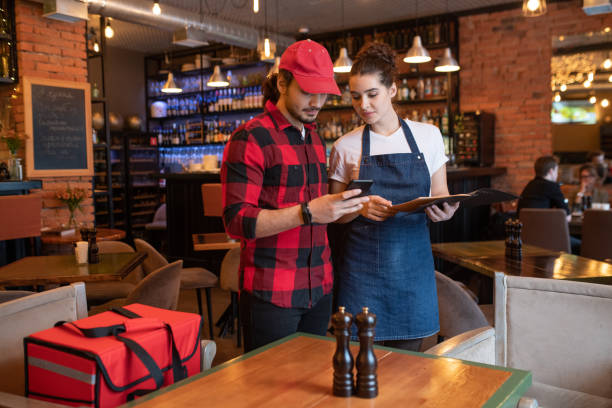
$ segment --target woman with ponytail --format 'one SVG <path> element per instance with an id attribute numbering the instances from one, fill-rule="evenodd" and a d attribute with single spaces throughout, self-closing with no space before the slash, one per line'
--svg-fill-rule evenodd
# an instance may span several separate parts
<path id="1" fill-rule="evenodd" d="M 370 179 L 374 181 L 369 193 L 369 201 L 357 212 L 343 216 L 338 222 L 347 223 L 341 256 L 336 257 L 337 304 L 356 314 L 366 305 L 377 317 L 375 339 L 378 344 L 418 351 L 422 339 L 439 332 L 439 323 L 434 269 L 427 218 L 434 222 L 451 219 L 459 204 L 451 205 L 446 204 L 441 208 L 432 205 L 423 212 L 411 213 L 397 213 L 389 207 L 422 196 L 448 195 L 444 147 L 439 129 L 432 125 L 401 119 L 394 110 L 392 99 L 396 94 L 396 54 L 387 44 L 375 42 L 365 45 L 356 56 L 351 71 L 349 81 L 353 107 L 365 124 L 343 136 L 335 143 L 331 153 L 329 174 L 331 194 L 344 191 L 353 179 Z"/>

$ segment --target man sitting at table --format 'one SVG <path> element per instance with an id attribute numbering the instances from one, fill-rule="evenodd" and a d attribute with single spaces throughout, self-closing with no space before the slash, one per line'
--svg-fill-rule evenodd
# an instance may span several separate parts
<path id="1" fill-rule="evenodd" d="M 542 156 L 537 159 L 534 166 L 536 177 L 529 182 L 524 189 L 519 199 L 517 212 L 519 215 L 522 208 L 561 208 L 565 210 L 567 214 L 567 220 L 570 221 L 571 217 L 568 205 L 557 181 L 558 173 L 558 160 L 553 156 Z"/>

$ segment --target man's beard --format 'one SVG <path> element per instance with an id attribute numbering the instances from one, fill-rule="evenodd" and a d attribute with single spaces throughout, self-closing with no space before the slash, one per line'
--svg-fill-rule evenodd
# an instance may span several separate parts
<path id="1" fill-rule="evenodd" d="M 292 106 L 286 105 L 287 111 L 296 119 L 305 124 L 309 124 L 315 122 L 316 120 L 316 114 L 314 118 L 312 118 L 312 119 L 301 112 L 294 109 L 293 108 Z"/>

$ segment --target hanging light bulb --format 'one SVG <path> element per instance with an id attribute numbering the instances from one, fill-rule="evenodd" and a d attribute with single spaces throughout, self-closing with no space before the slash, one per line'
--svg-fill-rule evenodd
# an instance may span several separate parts
<path id="1" fill-rule="evenodd" d="M 100 46 L 97 40 L 98 39 L 95 39 L 93 45 L 93 51 L 97 53 L 101 52 L 100 51 Z"/>
<path id="2" fill-rule="evenodd" d="M 420 36 L 416 35 L 413 40 L 412 47 L 409 49 L 404 58 L 403 61 L 409 63 L 421 63 L 430 62 L 431 58 L 427 50 L 423 47 Z"/>
<path id="3" fill-rule="evenodd" d="M 592 82 L 594 78 L 594 74 L 593 72 L 589 72 L 588 75 L 588 81 L 591 82 Z"/>
<path id="4" fill-rule="evenodd" d="M 600 103 L 602 107 L 607 108 L 609 105 L 609 100 L 604 98 Z"/>
<path id="5" fill-rule="evenodd" d="M 612 75 L 610 75 L 608 79 L 609 82 L 612 82 Z"/>
<path id="6" fill-rule="evenodd" d="M 107 18 L 106 21 L 104 32 L 106 38 L 112 38 L 114 35 L 114 31 L 112 27 L 111 28 L 110 18 Z"/>
<path id="7" fill-rule="evenodd" d="M 263 40 L 259 40 L 257 49 L 259 54 L 260 61 L 273 61 L 275 57 L 276 49 L 276 43 L 269 38 L 267 33 Z"/>
<path id="8" fill-rule="evenodd" d="M 561 92 L 565 92 L 567 90 L 567 86 L 566 84 L 562 84 L 560 87 Z"/>
<path id="9" fill-rule="evenodd" d="M 215 65 L 213 73 L 207 82 L 207 86 L 212 87 L 225 87 L 229 86 L 229 83 L 225 77 L 221 75 L 220 67 L 219 65 Z"/>
<path id="10" fill-rule="evenodd" d="M 561 101 L 561 95 L 557 92 L 556 94 L 555 92 L 554 101 L 557 102 Z"/>
<path id="11" fill-rule="evenodd" d="M 333 71 L 339 73 L 346 73 L 351 71 L 352 65 L 352 60 L 349 58 L 347 48 L 343 46 L 340 50 L 339 56 L 336 60 L 333 65 Z"/>
<path id="12" fill-rule="evenodd" d="M 591 96 L 589 99 L 589 101 L 591 104 L 595 104 L 597 102 L 597 98 L 595 96 Z"/>
<path id="13" fill-rule="evenodd" d="M 547 9 L 546 0 L 523 0 L 522 12 L 525 17 L 535 17 L 540 16 L 546 13 Z"/>
<path id="14" fill-rule="evenodd" d="M 603 67 L 606 69 L 608 69 L 612 68 L 612 60 L 609 58 L 607 58 L 603 63 Z"/>
<path id="15" fill-rule="evenodd" d="M 269 71 L 267 75 L 269 77 L 275 74 L 278 74 L 279 72 L 280 61 L 280 57 L 276 56 L 274 61 L 275 61 L 273 66 L 272 67 Z"/>
<path id="16" fill-rule="evenodd" d="M 438 72 L 454 72 L 460 70 L 460 67 L 456 60 L 453 57 L 450 48 L 446 47 L 444 51 L 443 57 L 439 60 L 437 65 L 434 69 Z"/>
<path id="17" fill-rule="evenodd" d="M 161 15 L 161 8 L 159 2 L 159 0 L 154 0 L 154 5 L 153 3 L 152 11 L 154 15 Z"/>
<path id="18" fill-rule="evenodd" d="M 253 0 L 253 11 L 256 15 L 259 11 L 259 0 Z"/>
<path id="19" fill-rule="evenodd" d="M 177 86 L 174 80 L 174 78 L 172 72 L 168 72 L 168 77 L 166 82 L 161 90 L 161 92 L 166 93 L 171 93 L 173 94 L 178 93 L 182 93 L 182 89 Z"/>
<path id="20" fill-rule="evenodd" d="M 583 82 L 583 86 L 586 88 L 589 88 L 591 85 L 591 81 L 587 80 Z"/>

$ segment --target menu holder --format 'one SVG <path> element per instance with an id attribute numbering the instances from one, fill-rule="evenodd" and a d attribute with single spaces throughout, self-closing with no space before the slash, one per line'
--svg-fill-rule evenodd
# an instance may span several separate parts
<path id="1" fill-rule="evenodd" d="M 28 177 L 85 176 L 93 176 L 92 137 L 90 91 L 89 83 L 36 78 L 25 76 L 23 80 L 23 88 L 25 112 L 26 154 L 26 170 Z"/>
<path id="2" fill-rule="evenodd" d="M 449 204 L 453 204 L 460 201 L 464 206 L 469 207 L 484 205 L 489 205 L 498 202 L 513 200 L 519 198 L 516 195 L 499 190 L 488 188 L 481 188 L 468 193 L 443 196 L 425 197 L 420 197 L 410 201 L 392 206 L 391 209 L 397 211 L 410 213 L 424 210 L 427 207 L 434 205 L 442 206 L 445 202 Z"/>

